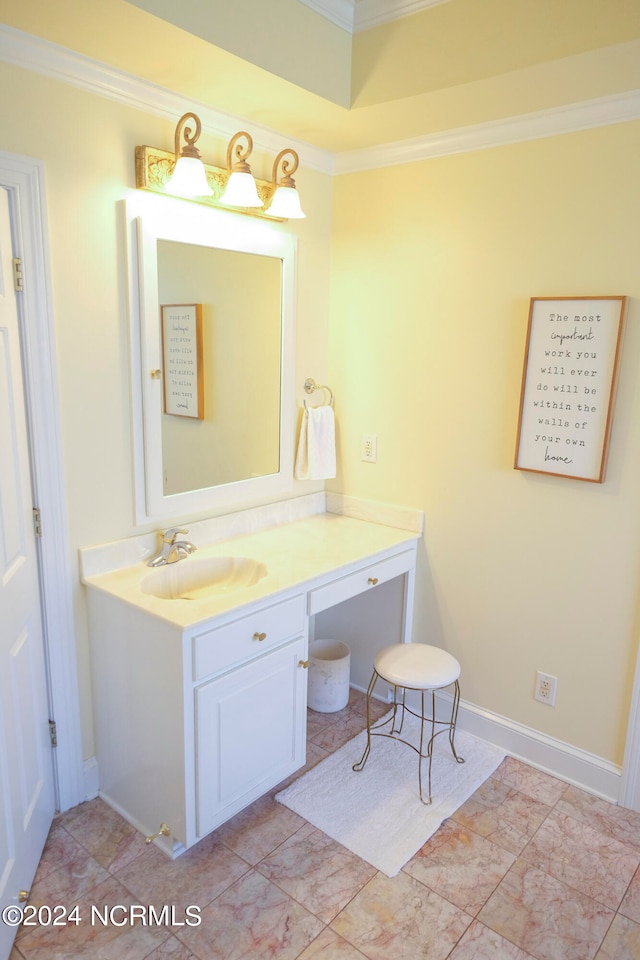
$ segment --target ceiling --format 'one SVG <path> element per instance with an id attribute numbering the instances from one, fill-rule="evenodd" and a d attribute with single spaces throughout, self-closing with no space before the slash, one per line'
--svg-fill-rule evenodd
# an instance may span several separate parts
<path id="1" fill-rule="evenodd" d="M 185 97 L 185 108 L 204 104 L 324 149 L 340 153 L 506 118 L 640 89 L 640 3 L 636 0 L 450 0 L 436 3 L 426 0 L 268 0 L 234 0 L 233 4 L 187 0 L 102 0 L 88 4 L 85 0 L 0 0 L 1 22 L 175 92 Z M 337 24 L 330 14 L 335 9 L 356 12 L 359 4 L 368 4 L 369 13 L 401 16 L 353 33 Z"/>

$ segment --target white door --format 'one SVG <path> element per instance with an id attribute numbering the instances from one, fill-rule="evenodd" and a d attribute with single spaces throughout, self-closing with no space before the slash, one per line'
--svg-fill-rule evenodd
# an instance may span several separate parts
<path id="1" fill-rule="evenodd" d="M 29 448 L 23 386 L 17 304 L 14 290 L 8 193 L 0 187 L 0 909 L 18 903 L 21 889 L 28 892 L 48 833 L 54 810 L 54 790 L 43 630 L 41 612 L 38 561 L 33 522 Z M 0 960 L 9 956 L 15 931 L 8 923 L 0 921 Z"/>

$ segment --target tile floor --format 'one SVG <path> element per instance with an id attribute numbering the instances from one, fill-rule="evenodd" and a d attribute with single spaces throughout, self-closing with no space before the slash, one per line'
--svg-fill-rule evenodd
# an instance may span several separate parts
<path id="1" fill-rule="evenodd" d="M 509 757 L 423 847 L 396 878 L 388 879 L 273 799 L 275 792 L 262 798 L 173 863 L 97 798 L 55 818 L 31 893 L 31 904 L 78 904 L 80 917 L 88 916 L 91 905 L 119 907 L 112 915 L 124 925 L 94 923 L 20 930 L 10 960 L 59 960 L 69 957 L 97 960 L 265 960 L 446 960 L 640 960 L 640 816 L 600 800 Z M 325 715 L 309 712 L 308 768 L 351 738 L 364 726 L 363 696 L 354 693 L 343 712 Z M 187 905 L 201 907 L 201 926 L 152 926 L 127 921 L 131 904 L 176 905 L 175 920 L 184 920 Z"/>

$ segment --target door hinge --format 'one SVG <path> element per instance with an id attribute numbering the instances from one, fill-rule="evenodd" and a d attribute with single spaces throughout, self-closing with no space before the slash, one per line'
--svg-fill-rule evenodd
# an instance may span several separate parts
<path id="1" fill-rule="evenodd" d="M 49 728 L 51 744 L 52 747 L 57 747 L 57 731 L 56 722 L 53 720 L 49 720 Z"/>
<path id="2" fill-rule="evenodd" d="M 12 262 L 13 266 L 14 288 L 15 292 L 23 292 L 23 284 L 22 263 L 21 258 L 15 257 Z"/>
<path id="3" fill-rule="evenodd" d="M 33 511 L 33 519 L 34 533 L 36 537 L 41 538 L 42 536 L 41 513 L 39 508 L 34 507 L 32 513 Z"/>

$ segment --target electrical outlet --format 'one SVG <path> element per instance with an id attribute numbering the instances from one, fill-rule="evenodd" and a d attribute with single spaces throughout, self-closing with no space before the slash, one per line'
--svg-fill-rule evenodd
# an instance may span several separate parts
<path id="1" fill-rule="evenodd" d="M 535 691 L 534 695 L 535 699 L 550 706 L 554 707 L 556 703 L 557 683 L 557 678 L 538 671 L 536 674 Z"/>
<path id="2" fill-rule="evenodd" d="M 367 434 L 362 434 L 361 456 L 361 460 L 369 462 L 377 462 L 377 435 Z"/>

